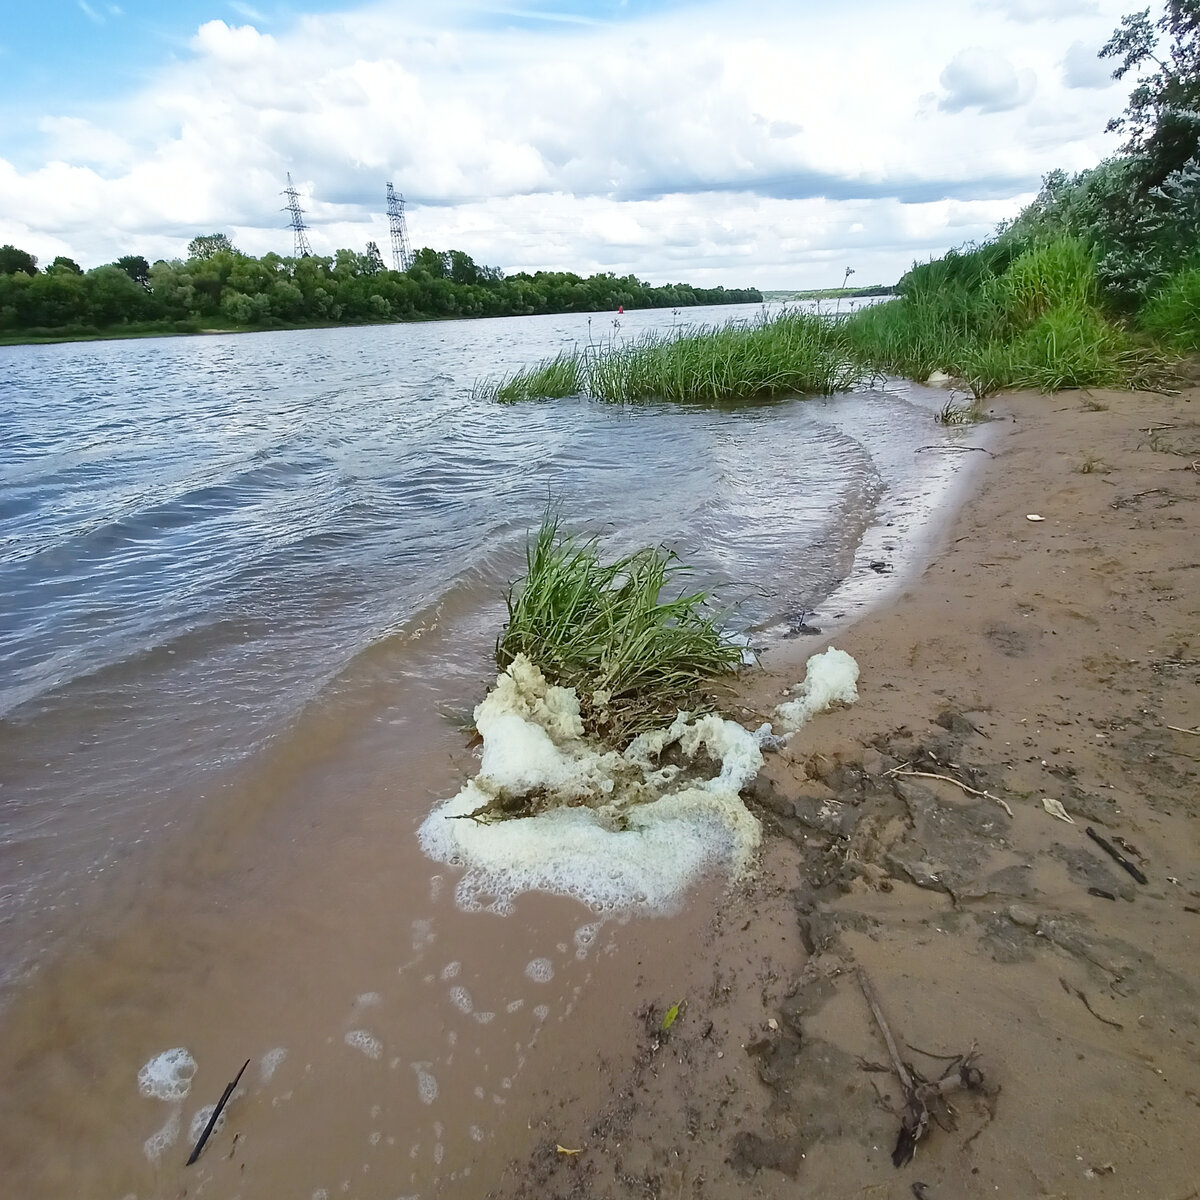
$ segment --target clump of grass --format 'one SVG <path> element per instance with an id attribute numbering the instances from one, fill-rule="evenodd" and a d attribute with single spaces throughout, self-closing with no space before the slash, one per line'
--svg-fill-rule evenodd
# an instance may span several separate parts
<path id="1" fill-rule="evenodd" d="M 1149 333 L 1177 350 L 1200 350 L 1200 266 L 1192 266 L 1181 270 L 1169 278 L 1166 283 L 1151 296 L 1141 314 L 1141 325 Z"/>
<path id="2" fill-rule="evenodd" d="M 607 402 L 626 403 L 657 399 L 679 402 L 734 402 L 801 394 L 829 394 L 849 388 L 861 377 L 861 370 L 850 358 L 838 328 L 823 318 L 807 313 L 786 313 L 772 320 L 691 331 L 671 336 L 650 334 L 634 343 L 596 356 L 590 363 L 588 385 L 590 394 Z"/>
<path id="3" fill-rule="evenodd" d="M 943 406 L 935 418 L 938 423 L 948 426 L 957 426 L 971 424 L 982 419 L 982 411 L 978 400 L 973 400 L 965 403 L 950 398 Z"/>
<path id="4" fill-rule="evenodd" d="M 485 380 L 476 384 L 473 395 L 503 403 L 510 403 L 538 399 L 557 399 L 579 394 L 584 389 L 584 372 L 580 356 L 575 352 L 561 353 L 552 359 L 545 360 L 536 367 L 523 369 L 500 381 Z"/>
<path id="5" fill-rule="evenodd" d="M 812 313 L 786 313 L 778 317 L 745 324 L 667 333 L 649 333 L 633 343 L 564 354 L 496 383 L 483 384 L 476 393 L 504 402 L 582 394 L 611 403 L 634 403 L 656 400 L 690 403 L 742 402 L 797 394 L 829 394 L 849 388 L 861 379 L 863 372 L 853 359 L 839 326 Z"/>
<path id="6" fill-rule="evenodd" d="M 711 689 L 716 680 L 733 672 L 741 662 L 741 649 L 723 636 L 706 592 L 681 593 L 676 586 L 687 571 L 667 549 L 646 547 L 608 563 L 602 562 L 595 539 L 579 540 L 563 534 L 555 517 L 548 513 L 526 551 L 526 575 L 511 586 L 507 599 L 508 622 L 496 645 L 496 661 L 503 670 L 523 651 L 552 683 L 577 689 L 586 728 L 616 745 L 624 745 L 637 734 L 672 720 L 678 710 L 711 711 L 714 706 Z"/>
<path id="7" fill-rule="evenodd" d="M 1079 473 L 1086 474 L 1098 473 L 1099 474 L 1108 474 L 1108 469 L 1106 465 L 1100 457 L 1092 454 L 1087 454 L 1084 458 L 1079 468 Z"/>

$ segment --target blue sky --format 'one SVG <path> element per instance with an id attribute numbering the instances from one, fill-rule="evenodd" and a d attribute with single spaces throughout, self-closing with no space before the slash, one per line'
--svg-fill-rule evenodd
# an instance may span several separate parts
<path id="1" fill-rule="evenodd" d="M 424 0 L 158 0 L 4 0 L 0 34 L 0 236 L 48 260 L 63 252 L 91 267 L 126 252 L 171 258 L 198 232 L 226 231 L 249 253 L 290 249 L 278 195 L 290 170 L 304 195 L 316 251 L 386 240 L 382 185 L 391 178 L 408 199 L 410 233 L 415 244 L 459 248 L 500 267 L 632 271 L 649 279 L 785 287 L 835 283 L 849 264 L 863 281 L 892 279 L 911 262 L 986 233 L 1028 200 L 1045 170 L 1090 166 L 1115 146 L 1103 129 L 1126 95 L 1094 56 L 1127 5 L 1125 0 L 845 0 L 840 4 L 776 0 Z"/>

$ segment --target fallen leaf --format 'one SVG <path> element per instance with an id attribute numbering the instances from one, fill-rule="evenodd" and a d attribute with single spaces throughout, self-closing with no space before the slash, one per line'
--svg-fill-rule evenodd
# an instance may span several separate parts
<path id="1" fill-rule="evenodd" d="M 674 1004 L 667 1010 L 660 1027 L 663 1032 L 669 1030 L 679 1016 L 684 1002 L 681 1001 Z"/>
<path id="2" fill-rule="evenodd" d="M 556 1149 L 558 1153 L 569 1156 L 575 1156 L 582 1153 L 582 1148 L 576 1149 L 570 1149 L 556 1144 Z"/>
<path id="3" fill-rule="evenodd" d="M 1042 804 L 1045 810 L 1051 815 L 1058 819 L 1067 823 L 1075 823 L 1074 819 L 1065 809 L 1061 802 L 1054 798 L 1042 797 Z"/>
<path id="4" fill-rule="evenodd" d="M 1046 519 L 1042 516 L 1036 513 L 1026 514 L 1026 520 L 1032 522 L 1041 522 Z"/>

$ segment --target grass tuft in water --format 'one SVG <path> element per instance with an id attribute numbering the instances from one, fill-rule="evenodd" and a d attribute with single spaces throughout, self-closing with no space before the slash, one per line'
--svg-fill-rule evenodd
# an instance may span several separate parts
<path id="1" fill-rule="evenodd" d="M 786 313 L 774 319 L 673 333 L 651 333 L 630 344 L 594 347 L 564 355 L 498 382 L 487 381 L 476 389 L 477 394 L 507 403 L 581 393 L 603 401 L 622 404 L 661 400 L 683 403 L 735 403 L 799 394 L 827 395 L 853 387 L 863 374 L 850 355 L 838 325 L 813 313 Z"/>
<path id="2" fill-rule="evenodd" d="M 680 594 L 677 584 L 688 571 L 668 549 L 647 547 L 608 563 L 601 561 L 595 539 L 578 540 L 561 532 L 557 518 L 548 513 L 526 551 L 526 575 L 511 586 L 507 599 L 508 622 L 496 645 L 496 663 L 504 670 L 520 652 L 528 655 L 552 684 L 576 688 L 586 729 L 615 745 L 623 745 L 639 733 L 671 721 L 680 709 L 699 712 L 713 710 L 712 687 L 737 669 L 742 651 L 722 634 L 708 595 L 701 591 Z"/>

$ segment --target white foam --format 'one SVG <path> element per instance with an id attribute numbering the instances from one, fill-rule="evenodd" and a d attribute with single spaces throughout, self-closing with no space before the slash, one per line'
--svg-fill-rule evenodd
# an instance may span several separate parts
<path id="1" fill-rule="evenodd" d="M 549 1015 L 550 1010 L 548 1005 L 543 1004 L 539 1004 L 532 1010 L 536 1020 L 540 1023 L 544 1021 Z"/>
<path id="2" fill-rule="evenodd" d="M 859 665 L 847 652 L 831 647 L 824 652 L 811 656 L 807 661 L 805 679 L 796 689 L 796 698 L 778 706 L 775 711 L 781 733 L 787 735 L 796 732 L 814 716 L 838 705 L 852 705 L 858 700 L 857 682 L 859 677 Z"/>
<path id="3" fill-rule="evenodd" d="M 496 1014 L 491 1011 L 474 1012 L 474 1020 L 481 1025 L 486 1025 L 491 1023 L 494 1019 Z"/>
<path id="4" fill-rule="evenodd" d="M 383 1046 L 379 1039 L 366 1030 L 357 1029 L 347 1032 L 344 1036 L 345 1044 L 360 1051 L 371 1060 L 378 1060 L 382 1057 Z"/>
<path id="5" fill-rule="evenodd" d="M 749 868 L 762 831 L 738 796 L 761 767 L 762 754 L 752 735 L 735 723 L 711 714 L 693 720 L 682 712 L 671 726 L 637 738 L 624 753 L 600 750 L 584 739 L 575 691 L 552 686 L 526 657 L 520 654 L 475 711 L 476 726 L 484 741 L 480 773 L 425 820 L 419 834 L 422 847 L 433 860 L 467 867 L 455 893 L 460 907 L 508 912 L 520 892 L 542 890 L 575 897 L 599 911 L 675 910 L 685 889 L 707 870 L 722 865 L 737 875 Z M 532 818 L 486 823 L 462 819 L 500 795 L 523 795 L 534 789 L 554 794 L 558 805 Z M 706 778 L 696 765 L 687 779 L 679 766 L 660 764 L 659 755 L 676 744 L 686 761 L 718 761 L 718 772 Z"/>
<path id="6" fill-rule="evenodd" d="M 538 983 L 547 983 L 553 980 L 555 972 L 552 962 L 547 958 L 542 957 L 531 960 L 525 967 L 525 975 L 532 981 Z"/>
<path id="7" fill-rule="evenodd" d="M 278 1068 L 287 1057 L 287 1050 L 283 1047 L 276 1047 L 265 1053 L 260 1060 L 260 1078 L 263 1083 L 270 1082 Z"/>
<path id="8" fill-rule="evenodd" d="M 468 1130 L 468 1134 L 473 1141 L 482 1143 L 485 1139 L 485 1132 L 479 1125 L 471 1125 Z"/>
<path id="9" fill-rule="evenodd" d="M 434 942 L 435 938 L 432 928 L 433 923 L 432 919 L 414 919 L 411 924 L 412 938 L 412 948 L 415 953 L 420 953 Z"/>
<path id="10" fill-rule="evenodd" d="M 460 974 L 462 966 L 461 962 L 455 961 L 447 964 L 442 970 L 440 978 L 444 981 L 448 981 L 454 979 Z"/>
<path id="11" fill-rule="evenodd" d="M 371 1007 L 380 1005 L 382 1002 L 382 995 L 377 992 L 366 992 L 356 996 L 355 1005 L 358 1007 Z"/>
<path id="12" fill-rule="evenodd" d="M 180 1110 L 176 1107 L 161 1128 L 146 1139 L 143 1146 L 144 1154 L 149 1161 L 156 1162 L 178 1139 L 181 1123 Z"/>
<path id="13" fill-rule="evenodd" d="M 216 1108 L 216 1104 L 209 1104 L 198 1109 L 192 1118 L 189 1128 L 189 1140 L 194 1145 L 198 1140 Z M 223 1128 L 226 1118 L 224 1110 L 214 1126 L 214 1133 L 218 1132 Z"/>
<path id="14" fill-rule="evenodd" d="M 464 1014 L 470 1014 L 473 1010 L 473 1000 L 468 989 L 462 986 L 455 986 L 449 989 L 449 998 L 454 1007 Z"/>
<path id="15" fill-rule="evenodd" d="M 177 1047 L 165 1051 L 151 1059 L 139 1070 L 138 1079 L 139 1089 L 143 1095 L 164 1101 L 182 1101 L 187 1097 L 197 1068 L 196 1062 L 185 1048 Z"/>
<path id="16" fill-rule="evenodd" d="M 518 998 L 518 999 L 508 1002 L 505 1007 L 505 1011 L 509 1014 L 512 1014 L 520 1010 L 526 1001 L 522 998 Z"/>
<path id="17" fill-rule="evenodd" d="M 603 922 L 593 922 L 582 926 L 574 931 L 575 958 L 581 961 L 585 959 L 595 943 Z"/>
<path id="18" fill-rule="evenodd" d="M 437 1099 L 439 1092 L 437 1080 L 427 1068 L 432 1064 L 426 1063 L 414 1063 L 413 1068 L 417 1077 L 418 1096 L 423 1104 L 430 1105 Z"/>

